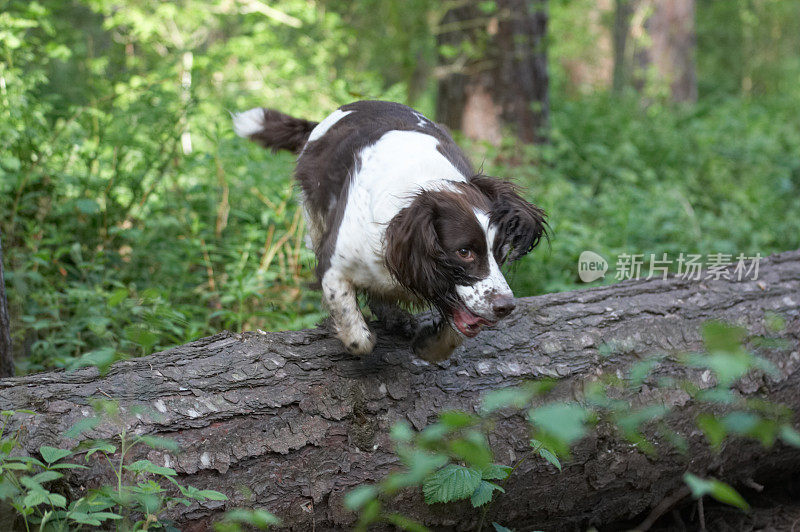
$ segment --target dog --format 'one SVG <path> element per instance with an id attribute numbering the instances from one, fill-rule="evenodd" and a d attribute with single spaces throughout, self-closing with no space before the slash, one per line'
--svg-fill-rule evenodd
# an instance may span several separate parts
<path id="1" fill-rule="evenodd" d="M 373 352 L 377 336 L 370 330 L 358 305 L 357 294 L 366 293 L 370 307 L 381 318 L 380 309 L 397 303 L 413 306 L 428 305 L 438 310 L 442 320 L 419 330 L 411 345 L 416 355 L 430 361 L 445 360 L 465 337 L 475 337 L 485 326 L 492 326 L 515 310 L 514 297 L 500 268 L 532 251 L 547 234 L 546 216 L 543 210 L 523 199 L 512 182 L 476 173 L 463 151 L 456 144 L 447 130 L 406 105 L 383 101 L 360 101 L 342 106 L 318 123 L 290 116 L 272 109 L 256 108 L 232 115 L 235 133 L 274 151 L 287 150 L 298 154 L 295 176 L 302 192 L 302 204 L 312 248 L 317 258 L 316 272 L 335 333 L 349 353 L 360 356 Z"/>

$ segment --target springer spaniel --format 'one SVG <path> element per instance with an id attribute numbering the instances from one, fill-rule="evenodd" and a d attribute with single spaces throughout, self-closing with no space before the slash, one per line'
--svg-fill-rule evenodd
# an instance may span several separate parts
<path id="1" fill-rule="evenodd" d="M 530 252 L 546 232 L 545 212 L 520 197 L 512 183 L 478 174 L 446 130 L 414 110 L 398 103 L 378 101 L 360 101 L 340 107 L 319 123 L 298 119 L 270 109 L 256 108 L 233 115 L 234 132 L 275 151 L 282 149 L 298 153 L 296 177 L 300 185 L 310 241 L 318 261 L 316 271 L 336 334 L 348 352 L 358 356 L 372 352 L 377 338 L 366 324 L 357 300 L 358 292 L 370 295 L 370 308 L 381 317 L 381 302 L 430 305 L 439 310 L 443 321 L 418 332 L 412 344 L 415 354 L 429 361 L 445 360 L 462 341 L 507 316 L 515 307 L 513 295 L 499 267 Z"/>

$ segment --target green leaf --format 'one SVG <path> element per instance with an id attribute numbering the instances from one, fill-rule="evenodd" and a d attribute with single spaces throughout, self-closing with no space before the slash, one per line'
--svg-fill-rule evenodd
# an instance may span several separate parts
<path id="1" fill-rule="evenodd" d="M 125 288 L 118 288 L 110 295 L 107 301 L 107 305 L 111 308 L 116 306 L 128 297 L 129 291 Z"/>
<path id="2" fill-rule="evenodd" d="M 512 470 L 512 467 L 506 465 L 496 464 L 491 464 L 480 471 L 483 480 L 503 480 L 507 478 L 510 474 Z"/>
<path id="3" fill-rule="evenodd" d="M 202 490 L 198 492 L 198 496 L 208 500 L 215 501 L 225 501 L 229 498 L 224 494 L 216 490 L 206 489 L 207 490 Z"/>
<path id="4" fill-rule="evenodd" d="M 493 493 L 496 490 L 504 492 L 503 488 L 491 482 L 482 480 L 471 496 L 470 499 L 472 506 L 477 508 L 491 501 Z"/>
<path id="5" fill-rule="evenodd" d="M 638 431 L 639 427 L 645 423 L 664 416 L 669 411 L 669 407 L 662 405 L 651 405 L 640 409 L 622 412 L 617 414 L 615 417 L 616 422 L 625 434 L 630 434 Z"/>
<path id="6" fill-rule="evenodd" d="M 732 412 L 723 417 L 721 422 L 728 431 L 738 434 L 747 434 L 754 430 L 758 426 L 760 419 L 758 415 L 748 412 L 735 411 L 737 412 Z"/>
<path id="7" fill-rule="evenodd" d="M 392 513 L 386 516 L 386 520 L 399 529 L 414 532 L 429 532 L 429 529 L 422 524 L 408 517 L 398 513 Z"/>
<path id="8" fill-rule="evenodd" d="M 123 466 L 126 470 L 139 473 L 144 472 L 165 476 L 173 476 L 178 475 L 174 469 L 166 467 L 158 466 L 147 460 L 139 460 L 131 464 Z"/>
<path id="9" fill-rule="evenodd" d="M 87 214 L 94 214 L 100 212 L 100 207 L 96 201 L 92 199 L 83 198 L 76 200 L 76 206 L 78 210 L 82 213 Z"/>
<path id="10" fill-rule="evenodd" d="M 481 481 L 481 474 L 477 470 L 454 464 L 450 464 L 428 477 L 423 484 L 423 491 L 426 503 L 430 504 L 465 499 L 471 496 Z"/>
<path id="11" fill-rule="evenodd" d="M 455 456 L 469 465 L 481 469 L 489 466 L 492 461 L 493 456 L 485 436 L 477 431 L 470 431 L 470 433 L 461 438 L 457 438 L 450 441 L 448 448 Z"/>
<path id="12" fill-rule="evenodd" d="M 690 473 L 686 473 L 683 478 L 685 482 L 692 492 L 694 498 L 699 498 L 705 495 L 709 495 L 723 503 L 738 507 L 744 510 L 748 510 L 749 506 L 737 491 L 727 484 L 718 480 L 712 478 L 707 480 L 700 478 Z"/>
<path id="13" fill-rule="evenodd" d="M 372 499 L 365 505 L 361 513 L 359 524 L 368 524 L 373 522 L 377 519 L 380 514 L 381 506 L 381 502 L 377 499 Z"/>
<path id="14" fill-rule="evenodd" d="M 23 500 L 23 504 L 28 507 L 34 507 L 40 504 L 47 502 L 49 497 L 50 493 L 40 488 L 38 489 L 33 489 L 29 491 Z"/>
<path id="15" fill-rule="evenodd" d="M 531 392 L 522 388 L 516 387 L 512 387 L 490 392 L 483 399 L 481 409 L 484 413 L 490 413 L 500 409 L 508 407 L 523 408 L 530 400 L 532 396 Z"/>
<path id="16" fill-rule="evenodd" d="M 62 449 L 56 448 L 49 446 L 40 446 L 39 451 L 45 461 L 49 464 L 56 462 L 61 459 L 72 454 L 72 451 L 66 449 Z"/>
<path id="17" fill-rule="evenodd" d="M 558 440 L 566 446 L 583 437 L 586 431 L 585 425 L 590 413 L 583 407 L 577 404 L 560 402 L 546 405 L 530 410 L 529 414 L 531 421 L 550 436 Z"/>
<path id="18" fill-rule="evenodd" d="M 224 517 L 224 521 L 237 522 L 250 525 L 260 529 L 266 529 L 270 526 L 281 526 L 281 520 L 270 512 L 259 509 L 234 509 L 227 512 Z"/>
<path id="19" fill-rule="evenodd" d="M 32 480 L 38 483 L 43 483 L 58 479 L 64 475 L 55 471 L 44 471 L 37 474 L 32 477 Z"/>
<path id="20" fill-rule="evenodd" d="M 91 516 L 101 521 L 108 520 L 108 519 L 117 520 L 122 519 L 122 516 L 116 513 L 110 512 L 101 511 L 99 512 L 92 512 Z"/>
<path id="21" fill-rule="evenodd" d="M 377 491 L 374 486 L 362 485 L 347 493 L 344 499 L 344 504 L 345 508 L 351 511 L 355 511 L 359 510 L 368 502 L 376 497 Z"/>
<path id="22" fill-rule="evenodd" d="M 696 424 L 702 430 L 712 447 L 717 449 L 727 434 L 724 424 L 711 414 L 700 414 L 697 419 Z"/>
<path id="23" fill-rule="evenodd" d="M 390 436 L 394 441 L 399 442 L 409 442 L 413 439 L 414 433 L 408 423 L 400 421 L 395 423 L 392 427 L 390 432 Z"/>
<path id="24" fill-rule="evenodd" d="M 67 438 L 76 438 L 86 431 L 94 429 L 98 425 L 101 420 L 99 417 L 94 416 L 90 417 L 84 418 L 75 423 L 71 428 L 67 430 L 64 434 Z"/>
<path id="25" fill-rule="evenodd" d="M 449 433 L 450 429 L 442 423 L 436 422 L 425 427 L 419 434 L 419 439 L 420 443 L 430 445 L 441 443 Z"/>
<path id="26" fill-rule="evenodd" d="M 501 525 L 495 522 L 492 523 L 492 524 L 495 530 L 495 532 L 513 532 L 512 530 Z"/>
<path id="27" fill-rule="evenodd" d="M 66 499 L 63 495 L 51 493 L 48 497 L 49 503 L 56 507 L 63 508 L 67 507 L 66 506 Z"/>
<path id="28" fill-rule="evenodd" d="M 706 321 L 702 327 L 702 334 L 706 348 L 710 352 L 714 351 L 727 352 L 735 352 L 740 350 L 747 333 L 744 328 L 727 324 L 719 321 Z"/>
<path id="29" fill-rule="evenodd" d="M 165 449 L 170 451 L 177 452 L 180 450 L 179 444 L 173 440 L 167 438 L 149 435 L 145 435 L 138 438 L 138 441 L 155 449 Z"/>
<path id="30" fill-rule="evenodd" d="M 439 418 L 439 422 L 449 429 L 453 430 L 471 426 L 477 422 L 477 418 L 474 416 L 462 411 L 453 410 L 440 413 Z"/>
<path id="31" fill-rule="evenodd" d="M 68 513 L 68 518 L 77 523 L 89 525 L 94 526 L 101 526 L 101 521 L 97 518 L 90 514 L 83 512 L 79 512 L 73 511 Z"/>
<path id="32" fill-rule="evenodd" d="M 631 385 L 638 388 L 661 360 L 661 357 L 653 357 L 638 362 L 632 366 L 629 375 L 629 380 Z"/>
<path id="33" fill-rule="evenodd" d="M 105 372 L 117 359 L 117 354 L 114 348 L 108 347 L 102 347 L 85 353 L 71 364 L 70 369 L 77 369 L 82 367 L 93 366 L 98 368 L 101 372 Z"/>
<path id="34" fill-rule="evenodd" d="M 779 435 L 782 440 L 787 444 L 800 448 L 800 433 L 790 426 L 788 425 L 783 425 L 780 429 Z"/>
<path id="35" fill-rule="evenodd" d="M 87 451 L 85 458 L 87 462 L 90 456 L 97 452 L 102 452 L 108 454 L 112 454 L 116 452 L 116 446 L 111 443 L 104 440 L 97 440 L 93 442 L 92 441 L 92 445 Z"/>
<path id="36" fill-rule="evenodd" d="M 538 447 L 537 452 L 539 456 L 554 466 L 560 471 L 562 471 L 562 467 L 559 460 L 555 454 L 548 449 L 542 444 L 536 440 L 531 440 L 531 443 L 534 448 Z M 535 444 L 536 441 L 539 445 Z"/>

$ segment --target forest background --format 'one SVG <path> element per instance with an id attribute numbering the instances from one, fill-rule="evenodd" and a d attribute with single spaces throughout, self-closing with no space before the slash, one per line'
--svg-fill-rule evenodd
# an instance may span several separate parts
<path id="1" fill-rule="evenodd" d="M 312 326 L 324 316 L 317 293 L 311 290 L 313 255 L 303 246 L 304 227 L 292 183 L 293 155 L 272 154 L 233 135 L 229 112 L 263 105 L 314 120 L 355 99 L 383 99 L 404 102 L 448 125 L 483 172 L 516 180 L 529 198 L 549 211 L 553 238 L 509 273 L 516 295 L 523 296 L 578 288 L 577 258 L 583 250 L 595 251 L 613 263 L 622 254 L 764 255 L 800 247 L 800 2 L 789 0 L 566 0 L 445 2 L 421 0 L 307 1 L 224 0 L 165 2 L 146 0 L 4 0 L 0 20 L 0 226 L 15 367 L 18 374 L 51 368 L 109 364 L 122 357 L 146 354 L 220 331 L 299 329 Z M 504 62 L 521 42 L 534 69 L 527 74 Z"/>

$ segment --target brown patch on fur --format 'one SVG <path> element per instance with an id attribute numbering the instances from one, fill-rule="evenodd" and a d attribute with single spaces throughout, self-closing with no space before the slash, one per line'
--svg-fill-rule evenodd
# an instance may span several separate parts
<path id="1" fill-rule="evenodd" d="M 468 180 L 470 184 L 482 192 L 491 202 L 490 212 L 490 225 L 497 226 L 497 235 L 495 239 L 493 252 L 499 265 L 507 261 L 512 262 L 527 254 L 538 245 L 543 237 L 548 238 L 546 214 L 542 209 L 522 198 L 519 194 L 518 189 L 513 183 L 497 178 L 485 176 L 475 176 Z M 505 255 L 501 251 L 508 245 Z"/>
<path id="2" fill-rule="evenodd" d="M 269 149 L 273 152 L 283 149 L 296 153 L 300 152 L 307 141 L 312 131 L 318 123 L 290 116 L 275 110 L 264 108 L 263 129 L 249 136 L 250 139 Z"/>
<path id="3" fill-rule="evenodd" d="M 387 267 L 394 277 L 403 287 L 447 313 L 459 301 L 455 292 L 455 285 L 467 285 L 487 275 L 489 271 L 486 236 L 474 213 L 473 208 L 488 209 L 489 203 L 479 191 L 466 186 L 459 191 L 424 191 L 419 193 L 411 204 L 399 212 L 388 225 L 385 238 L 386 260 Z M 466 262 L 458 257 L 458 249 L 468 248 L 475 253 L 475 261 Z"/>

